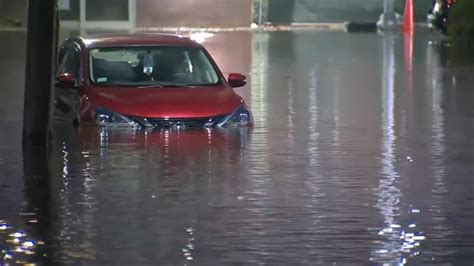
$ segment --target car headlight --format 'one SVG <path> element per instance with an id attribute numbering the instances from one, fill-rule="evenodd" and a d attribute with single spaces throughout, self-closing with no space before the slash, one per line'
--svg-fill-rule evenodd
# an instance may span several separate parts
<path id="1" fill-rule="evenodd" d="M 132 119 L 128 117 L 108 110 L 103 108 L 98 108 L 96 111 L 96 123 L 100 126 L 113 126 L 134 127 L 139 127 L 141 126 Z"/>
<path id="2" fill-rule="evenodd" d="M 217 124 L 218 127 L 237 126 L 244 126 L 252 124 L 253 120 L 251 113 L 248 110 L 245 105 L 242 105 L 235 110 L 235 111 L 221 119 Z"/>

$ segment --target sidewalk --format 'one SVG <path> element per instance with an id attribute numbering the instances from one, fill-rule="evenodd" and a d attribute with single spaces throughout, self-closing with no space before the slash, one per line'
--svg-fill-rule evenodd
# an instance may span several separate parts
<path id="1" fill-rule="evenodd" d="M 133 30 L 139 32 L 235 32 L 239 31 L 260 32 L 267 32 L 290 31 L 347 31 L 348 22 L 343 22 L 339 23 L 294 23 L 287 25 L 273 25 L 269 24 L 265 25 L 258 25 L 254 24 L 248 27 L 234 27 L 230 28 L 222 27 L 212 27 L 208 28 L 196 27 L 139 27 Z M 425 30 L 428 29 L 428 25 L 425 23 L 416 23 L 415 26 L 421 30 Z"/>
<path id="2" fill-rule="evenodd" d="M 124 28 L 123 31 L 142 32 L 219 32 L 267 32 L 290 31 L 347 31 L 347 22 L 343 22 L 339 23 L 293 23 L 286 25 L 274 25 L 270 24 L 260 25 L 253 24 L 247 27 L 140 27 L 129 29 Z M 25 26 L 16 27 L 14 26 L 2 24 L 0 19 L 0 31 L 24 31 L 26 30 Z M 86 29 L 92 31 L 117 31 L 117 29 L 98 28 Z M 428 27 L 426 23 L 416 23 L 417 28 L 426 28 Z M 76 28 L 61 27 L 61 29 L 68 30 L 80 30 Z"/>
<path id="3" fill-rule="evenodd" d="M 248 27 L 211 27 L 207 28 L 197 27 L 145 27 L 136 28 L 136 31 L 142 32 L 147 31 L 177 32 L 224 32 L 247 31 L 261 31 L 265 32 L 288 31 L 346 31 L 345 23 L 294 23 L 287 25 L 274 25 L 270 24 L 260 25 L 253 24 Z"/>

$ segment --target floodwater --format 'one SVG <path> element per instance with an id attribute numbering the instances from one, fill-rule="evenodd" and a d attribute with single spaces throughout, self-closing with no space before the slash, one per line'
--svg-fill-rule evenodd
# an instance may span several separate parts
<path id="1" fill-rule="evenodd" d="M 24 75 L 24 33 L 1 33 L 0 68 L 1 74 L 0 97 L 0 252 L 1 263 L 34 262 L 38 264 L 131 265 L 169 265 L 383 263 L 435 264 L 446 263 L 471 265 L 474 261 L 474 92 L 472 87 L 474 66 L 462 56 L 456 56 L 432 33 L 418 32 L 412 42 L 401 35 L 351 34 L 340 32 L 299 32 L 198 34 L 193 36 L 203 42 L 226 72 L 244 72 L 249 78 L 249 86 L 237 89 L 254 112 L 255 126 L 251 129 L 172 131 L 155 131 L 151 132 L 72 127 L 55 125 L 50 150 L 21 152 L 21 127 Z"/>

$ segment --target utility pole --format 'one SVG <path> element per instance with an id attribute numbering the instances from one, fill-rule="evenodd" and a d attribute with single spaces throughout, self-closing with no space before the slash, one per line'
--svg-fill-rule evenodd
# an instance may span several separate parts
<path id="1" fill-rule="evenodd" d="M 259 0 L 259 8 L 258 21 L 258 25 L 262 25 L 263 21 L 263 0 Z"/>
<path id="2" fill-rule="evenodd" d="M 23 135 L 23 143 L 24 147 L 43 147 L 47 145 L 49 136 L 54 94 L 54 69 L 56 58 L 58 21 L 56 0 L 28 0 L 27 49 L 25 81 Z"/>
<path id="3" fill-rule="evenodd" d="M 394 0 L 384 0 L 384 11 L 382 15 L 381 14 L 380 19 L 378 22 L 378 27 L 382 29 L 383 30 L 392 30 L 397 29 L 399 25 L 398 24 L 395 11 L 394 10 Z"/>

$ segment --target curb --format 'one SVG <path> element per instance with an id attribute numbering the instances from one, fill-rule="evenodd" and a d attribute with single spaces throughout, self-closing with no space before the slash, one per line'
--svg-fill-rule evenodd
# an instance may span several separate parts
<path id="1" fill-rule="evenodd" d="M 139 27 L 131 29 L 124 29 L 118 31 L 146 32 L 172 32 L 176 33 L 183 32 L 208 32 L 212 33 L 223 32 L 286 32 L 293 31 L 297 32 L 308 31 L 337 31 L 350 32 L 349 25 L 352 25 L 351 22 L 344 22 L 340 23 L 294 23 L 283 25 L 272 25 L 268 24 L 259 26 L 254 24 L 247 27 Z M 2 26 L 0 23 L 0 32 L 4 31 L 11 32 L 26 31 L 26 28 L 20 27 Z M 99 28 L 95 28 L 90 30 L 105 31 L 117 31 L 116 29 Z M 416 23 L 415 25 L 420 28 L 427 28 L 427 23 Z M 77 28 L 71 28 L 63 27 L 60 29 L 69 30 L 77 30 Z M 373 27 L 372 23 L 368 24 L 367 23 L 358 26 L 364 26 Z M 360 24 L 359 22 L 354 24 Z M 370 31 L 373 31 L 372 27 Z"/>
<path id="2" fill-rule="evenodd" d="M 288 25 L 265 25 L 261 26 L 253 25 L 249 27 L 207 27 L 139 27 L 134 30 L 141 32 L 151 32 L 155 31 L 170 32 L 240 32 L 266 32 L 289 31 L 346 31 L 345 23 L 321 23 L 313 24 L 295 23 Z"/>

